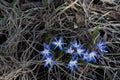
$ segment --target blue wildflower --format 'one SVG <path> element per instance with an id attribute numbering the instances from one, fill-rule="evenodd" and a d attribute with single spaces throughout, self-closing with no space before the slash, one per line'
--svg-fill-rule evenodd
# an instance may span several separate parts
<path id="1" fill-rule="evenodd" d="M 74 52 L 74 50 L 71 44 L 70 47 L 70 48 L 66 50 L 65 49 L 65 53 L 73 54 Z"/>
<path id="2" fill-rule="evenodd" d="M 99 55 L 94 51 L 90 52 L 89 55 L 90 61 L 92 61 L 96 63 L 97 62 L 96 57 Z"/>
<path id="3" fill-rule="evenodd" d="M 75 48 L 77 48 L 81 46 L 82 45 L 78 42 L 77 41 L 76 39 L 72 42 L 69 43 Z"/>
<path id="4" fill-rule="evenodd" d="M 83 55 L 82 60 L 88 62 L 86 63 L 90 62 L 90 55 L 88 53 L 88 49 Z"/>
<path id="5" fill-rule="evenodd" d="M 44 67 L 50 67 L 51 70 L 53 67 L 54 64 L 55 66 L 56 62 L 57 61 L 51 60 L 53 59 L 49 56 L 42 62 L 45 62 Z"/>
<path id="6" fill-rule="evenodd" d="M 53 48 L 56 49 L 58 46 L 61 51 L 63 49 L 62 46 L 63 45 L 67 43 L 63 43 L 62 40 L 62 35 L 59 39 L 58 41 L 55 37 L 54 40 L 55 38 L 55 41 L 51 43 L 57 47 Z"/>
<path id="7" fill-rule="evenodd" d="M 50 46 L 45 43 L 44 44 L 44 50 L 39 52 L 39 55 L 40 53 L 43 57 L 41 58 L 44 59 L 48 56 L 51 56 L 52 52 L 50 52 Z"/>
<path id="8" fill-rule="evenodd" d="M 83 47 L 78 46 L 80 47 L 76 48 L 77 52 L 76 53 L 81 57 L 83 53 L 83 52 L 86 50 L 81 48 Z"/>
<path id="9" fill-rule="evenodd" d="M 77 61 L 78 63 L 77 59 L 71 59 L 69 63 L 67 64 L 67 68 L 69 68 L 73 71 L 75 68 L 78 69 Z"/>
<path id="10" fill-rule="evenodd" d="M 100 52 L 105 53 L 109 52 L 108 51 L 104 49 L 108 46 L 106 46 L 104 41 L 103 40 L 99 40 L 95 46 L 95 50 L 96 49 Z"/>

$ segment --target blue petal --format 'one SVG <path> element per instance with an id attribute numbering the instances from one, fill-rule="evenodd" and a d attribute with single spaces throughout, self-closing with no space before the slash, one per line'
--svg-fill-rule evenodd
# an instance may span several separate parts
<path id="1" fill-rule="evenodd" d="M 88 63 L 91 61 L 88 59 L 84 60 Z"/>
<path id="2" fill-rule="evenodd" d="M 43 55 L 42 60 L 46 59 L 51 57 L 49 54 L 47 55 Z"/>
<path id="3" fill-rule="evenodd" d="M 58 62 L 54 61 L 53 60 L 53 64 L 56 64 Z"/>
<path id="4" fill-rule="evenodd" d="M 72 58 L 77 58 L 78 56 L 78 54 L 77 53 L 73 53 L 72 56 Z"/>
<path id="5" fill-rule="evenodd" d="M 102 49 L 106 48 L 108 46 L 101 46 Z"/>
<path id="6" fill-rule="evenodd" d="M 53 68 L 53 64 L 51 62 L 50 66 L 51 70 Z"/>
<path id="7" fill-rule="evenodd" d="M 55 46 L 54 51 L 57 47 L 59 46 Z"/>
<path id="8" fill-rule="evenodd" d="M 66 55 L 68 53 L 70 52 L 67 50 L 65 50 Z"/>
<path id="9" fill-rule="evenodd" d="M 48 46 L 45 42 L 43 45 L 44 45 L 44 49 L 48 49 L 49 50 L 50 49 L 49 44 Z"/>
<path id="10" fill-rule="evenodd" d="M 56 42 L 58 42 L 56 37 L 54 38 Z"/>
<path id="11" fill-rule="evenodd" d="M 78 67 L 79 66 L 75 65 L 75 68 L 78 69 Z"/>
<path id="12" fill-rule="evenodd" d="M 72 65 L 70 68 L 73 72 L 74 68 Z"/>
<path id="13" fill-rule="evenodd" d="M 78 56 L 76 55 L 72 55 L 71 60 L 73 61 L 74 60 L 78 60 Z"/>
<path id="14" fill-rule="evenodd" d="M 57 45 L 57 42 L 52 42 L 52 44 Z"/>
<path id="15" fill-rule="evenodd" d="M 105 50 L 102 52 L 106 53 L 109 51 Z"/>
<path id="16" fill-rule="evenodd" d="M 93 62 L 96 63 L 97 62 L 96 58 L 92 58 Z"/>
<path id="17" fill-rule="evenodd" d="M 105 42 L 102 42 L 99 44 L 104 45 L 105 45 Z"/>
<path id="18" fill-rule="evenodd" d="M 49 65 L 46 63 L 45 62 L 44 67 L 47 67 Z"/>
<path id="19" fill-rule="evenodd" d="M 40 51 L 39 54 L 41 55 L 43 51 Z"/>
<path id="20" fill-rule="evenodd" d="M 77 43 L 77 42 L 76 38 L 73 42 L 73 43 Z"/>
<path id="21" fill-rule="evenodd" d="M 60 50 L 62 50 L 62 46 L 61 45 L 59 46 Z"/>
<path id="22" fill-rule="evenodd" d="M 61 43 L 62 39 L 62 36 L 60 36 L 59 40 Z"/>
<path id="23" fill-rule="evenodd" d="M 67 43 L 62 42 L 61 45 L 66 45 Z"/>

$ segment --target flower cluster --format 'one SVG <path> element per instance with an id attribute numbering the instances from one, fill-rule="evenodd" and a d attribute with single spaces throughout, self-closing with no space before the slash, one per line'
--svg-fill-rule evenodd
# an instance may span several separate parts
<path id="1" fill-rule="evenodd" d="M 50 46 L 45 43 L 44 44 L 44 50 L 39 52 L 40 55 L 41 53 L 43 62 L 45 62 L 44 67 L 50 66 L 51 69 L 55 63 L 56 65 L 56 62 L 52 60 L 52 54 L 53 54 L 50 50 Z"/>
<path id="2" fill-rule="evenodd" d="M 75 39 L 74 41 L 71 41 L 68 47 L 69 48 L 63 46 L 67 44 L 68 43 L 64 43 L 63 40 L 62 36 L 61 36 L 57 39 L 58 38 L 54 38 L 54 42 L 53 40 L 49 45 L 45 43 L 43 44 L 44 48 L 44 50 L 39 52 L 39 54 L 43 55 L 42 56 L 42 59 L 44 63 L 44 67 L 48 67 L 53 68 L 53 64 L 54 66 L 57 62 L 53 60 L 52 59 L 53 52 L 51 51 L 50 46 L 52 45 L 54 46 L 54 50 L 57 49 L 61 50 L 59 51 L 63 51 L 66 53 L 64 54 L 69 54 L 71 58 L 66 67 L 67 68 L 69 68 L 71 70 L 77 69 L 78 67 L 78 59 L 80 58 L 82 60 L 88 62 L 86 63 L 92 62 L 96 63 L 97 61 L 98 56 L 101 55 L 98 53 L 105 53 L 109 51 L 105 50 L 106 48 L 105 42 L 102 40 L 101 39 L 96 43 L 93 52 L 91 49 L 91 51 L 87 49 L 84 48 L 82 44 Z"/>
<path id="3" fill-rule="evenodd" d="M 53 52 L 50 51 L 50 45 L 47 45 L 45 42 L 44 45 L 44 50 L 39 52 L 40 55 L 41 53 L 43 62 L 45 62 L 44 67 L 45 67 L 49 66 L 50 68 L 54 67 L 52 66 L 56 64 L 56 61 L 52 60 L 52 56 Z M 55 49 L 58 47 L 61 51 L 63 49 L 62 45 L 67 44 L 62 42 L 62 37 L 60 37 L 58 41 L 57 38 L 53 38 L 56 40 L 51 43 L 51 44 L 55 45 L 55 46 L 54 50 Z"/>

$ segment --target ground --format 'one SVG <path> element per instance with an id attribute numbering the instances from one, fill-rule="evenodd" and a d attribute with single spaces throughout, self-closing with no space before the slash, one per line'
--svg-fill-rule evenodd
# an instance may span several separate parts
<path id="1" fill-rule="evenodd" d="M 64 80 L 116 80 L 120 80 L 120 69 L 119 71 L 120 63 L 120 0 L 63 0 L 9 0 L 0 0 L 0 80 Z M 86 62 L 81 59 L 79 59 L 77 64 L 79 68 L 72 71 L 68 68 L 66 68 L 66 65 L 70 59 L 70 55 L 65 53 L 64 51 L 60 51 L 58 47 L 55 51 L 54 49 L 54 45 L 50 47 L 53 52 L 53 59 L 57 62 L 51 70 L 49 67 L 44 67 L 44 60 L 42 60 L 42 56 L 40 53 L 44 48 L 43 43 L 50 44 L 55 38 L 55 36 L 58 40 L 61 35 L 64 42 L 65 42 L 69 45 L 65 45 L 65 49 L 69 47 L 70 42 L 76 40 L 82 44 L 85 48 L 89 50 L 89 52 L 95 50 L 94 45 L 98 42 L 99 38 L 104 40 L 108 53 L 102 53 L 98 51 L 100 57 L 96 57 L 97 61 L 96 63 L 92 62 Z"/>

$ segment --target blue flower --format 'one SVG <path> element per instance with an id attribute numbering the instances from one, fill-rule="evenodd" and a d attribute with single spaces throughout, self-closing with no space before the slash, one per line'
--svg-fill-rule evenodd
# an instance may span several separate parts
<path id="1" fill-rule="evenodd" d="M 73 54 L 74 52 L 74 50 L 71 44 L 70 47 L 70 48 L 66 50 L 65 49 L 65 53 Z"/>
<path id="2" fill-rule="evenodd" d="M 53 61 L 51 57 L 49 56 L 42 62 L 45 62 L 44 67 L 50 67 L 51 70 L 53 67 L 54 64 L 55 66 L 56 62 L 57 61 Z"/>
<path id="3" fill-rule="evenodd" d="M 106 46 L 104 41 L 103 40 L 99 40 L 95 46 L 95 50 L 96 49 L 100 52 L 105 53 L 109 52 L 108 51 L 104 49 L 108 46 Z"/>
<path id="4" fill-rule="evenodd" d="M 88 49 L 83 55 L 82 60 L 88 62 L 86 63 L 90 62 L 90 55 L 88 53 Z"/>
<path id="5" fill-rule="evenodd" d="M 82 47 L 78 47 L 77 49 L 76 47 L 77 53 L 80 57 L 83 55 L 83 54 L 85 50 L 86 49 L 82 49 Z"/>
<path id="6" fill-rule="evenodd" d="M 73 71 L 75 68 L 78 69 L 77 61 L 78 63 L 77 59 L 71 59 L 69 63 L 67 64 L 67 68 L 69 68 Z"/>
<path id="7" fill-rule="evenodd" d="M 80 43 L 78 43 L 76 39 L 72 42 L 69 43 L 75 48 L 77 48 L 81 46 Z"/>
<path id="8" fill-rule="evenodd" d="M 92 61 L 96 63 L 97 62 L 96 57 L 99 55 L 94 51 L 90 52 L 89 55 L 90 61 Z"/>
<path id="9" fill-rule="evenodd" d="M 52 52 L 51 54 L 50 49 L 49 44 L 48 46 L 45 42 L 44 44 L 44 50 L 39 52 L 39 55 L 40 53 L 43 57 L 41 58 L 44 59 L 49 56 L 51 56 Z"/>
<path id="10" fill-rule="evenodd" d="M 55 41 L 51 43 L 57 47 L 53 48 L 56 49 L 58 46 L 61 51 L 63 49 L 62 46 L 63 45 L 67 43 L 63 43 L 62 40 L 62 35 L 59 39 L 58 41 L 55 37 L 54 40 L 55 38 Z"/>

